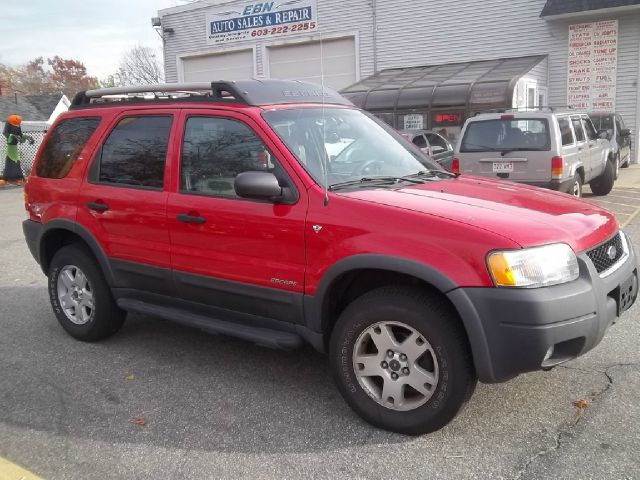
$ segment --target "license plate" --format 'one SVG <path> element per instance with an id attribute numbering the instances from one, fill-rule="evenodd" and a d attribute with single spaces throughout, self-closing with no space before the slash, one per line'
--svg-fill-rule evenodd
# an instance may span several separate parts
<path id="1" fill-rule="evenodd" d="M 632 274 L 625 282 L 621 284 L 618 290 L 618 316 L 619 316 L 628 309 L 630 308 L 633 303 L 634 299 L 637 294 L 638 285 L 638 281 L 635 275 L 636 274 Z"/>
<path id="2" fill-rule="evenodd" d="M 513 172 L 514 169 L 513 162 L 493 162 L 492 168 L 494 173 L 506 173 Z"/>

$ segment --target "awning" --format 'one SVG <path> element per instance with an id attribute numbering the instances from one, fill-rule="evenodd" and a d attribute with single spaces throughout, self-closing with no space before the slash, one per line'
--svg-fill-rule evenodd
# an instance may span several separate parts
<path id="1" fill-rule="evenodd" d="M 617 9 L 627 7 L 640 6 L 640 0 L 547 0 L 540 15 L 542 17 L 562 16 L 579 13 L 586 13 L 594 10 L 611 9 Z"/>
<path id="2" fill-rule="evenodd" d="M 425 66 L 386 69 L 342 90 L 341 93 L 360 108 L 373 111 L 380 110 L 393 111 L 405 109 L 430 108 L 459 106 L 469 108 L 492 106 L 501 107 L 511 107 L 514 87 L 518 80 L 547 57 L 543 55 Z"/>

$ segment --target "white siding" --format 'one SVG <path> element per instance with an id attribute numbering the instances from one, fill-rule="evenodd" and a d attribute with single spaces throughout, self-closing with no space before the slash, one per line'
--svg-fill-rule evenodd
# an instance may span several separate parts
<path id="1" fill-rule="evenodd" d="M 377 7 L 377 69 L 406 66 L 423 65 L 541 54 L 549 55 L 546 65 L 532 71 L 539 84 L 548 84 L 548 100 L 551 105 L 565 105 L 569 24 L 596 20 L 619 19 L 619 44 L 616 107 L 629 127 L 638 131 L 637 112 L 639 47 L 640 43 L 640 13 L 636 10 L 622 13 L 594 14 L 580 17 L 551 20 L 539 18 L 545 0 L 400 0 L 389 1 L 377 0 L 318 0 L 319 23 L 323 37 L 352 35 L 356 37 L 356 68 L 360 77 L 365 77 L 373 73 L 373 5 Z M 212 2 L 204 5 L 200 3 L 160 12 L 165 25 L 174 28 L 175 34 L 168 34 L 165 49 L 165 67 L 167 81 L 177 81 L 176 57 L 187 53 L 212 51 L 205 41 L 205 10 Z M 265 45 L 256 43 L 256 72 L 258 76 L 265 74 Z M 319 35 L 307 36 L 303 34 L 293 40 L 317 40 Z M 243 48 L 243 44 L 231 48 Z"/>
<path id="2" fill-rule="evenodd" d="M 209 81 L 218 79 L 252 78 L 254 75 L 253 49 L 246 50 L 183 58 L 182 62 L 183 64 L 183 80 L 186 82 L 194 82 Z"/>

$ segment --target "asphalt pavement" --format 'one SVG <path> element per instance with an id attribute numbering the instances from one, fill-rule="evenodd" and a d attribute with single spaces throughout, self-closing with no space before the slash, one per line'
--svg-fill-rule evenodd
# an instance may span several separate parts
<path id="1" fill-rule="evenodd" d="M 460 415 L 440 432 L 420 437 L 407 437 L 375 429 L 358 418 L 343 401 L 331 380 L 326 357 L 308 348 L 289 352 L 270 350 L 230 338 L 209 335 L 151 317 L 131 315 L 119 333 L 105 341 L 91 344 L 75 341 L 58 326 L 48 303 L 45 278 L 28 252 L 20 227 L 24 217 L 21 189 L 1 189 L 0 194 L 0 479 L 29 478 L 26 471 L 47 479 L 106 479 L 213 478 L 292 479 L 305 478 L 420 479 L 640 479 L 640 350 L 640 307 L 635 305 L 592 352 L 551 371 L 530 373 L 500 385 L 479 385 L 474 396 Z M 612 194 L 603 198 L 586 196 L 615 212 L 637 248 L 640 244 L 640 167 L 621 171 L 621 178 Z M 14 465 L 13 478 L 2 465 Z"/>

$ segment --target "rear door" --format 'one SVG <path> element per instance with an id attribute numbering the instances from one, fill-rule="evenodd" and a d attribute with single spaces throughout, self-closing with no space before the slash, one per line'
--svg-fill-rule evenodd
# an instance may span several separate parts
<path id="1" fill-rule="evenodd" d="M 579 168 L 584 168 L 576 140 L 571 120 L 568 116 L 558 116 L 557 120 L 560 132 L 561 146 L 560 156 L 563 158 L 563 171 L 561 180 L 565 180 L 575 174 Z"/>
<path id="2" fill-rule="evenodd" d="M 576 141 L 576 158 L 583 166 L 585 174 L 585 182 L 589 181 L 591 177 L 591 168 L 589 151 L 589 147 L 586 136 L 580 116 L 575 115 L 570 117 Z"/>
<path id="3" fill-rule="evenodd" d="M 169 178 L 167 163 L 173 119 L 173 113 L 167 110 L 136 110 L 122 113 L 113 119 L 93 157 L 89 171 L 80 190 L 77 220 L 95 235 L 109 259 L 117 287 L 143 290 L 166 294 L 172 293 L 171 286 L 169 237 L 166 216 L 167 194 L 164 187 Z"/>

